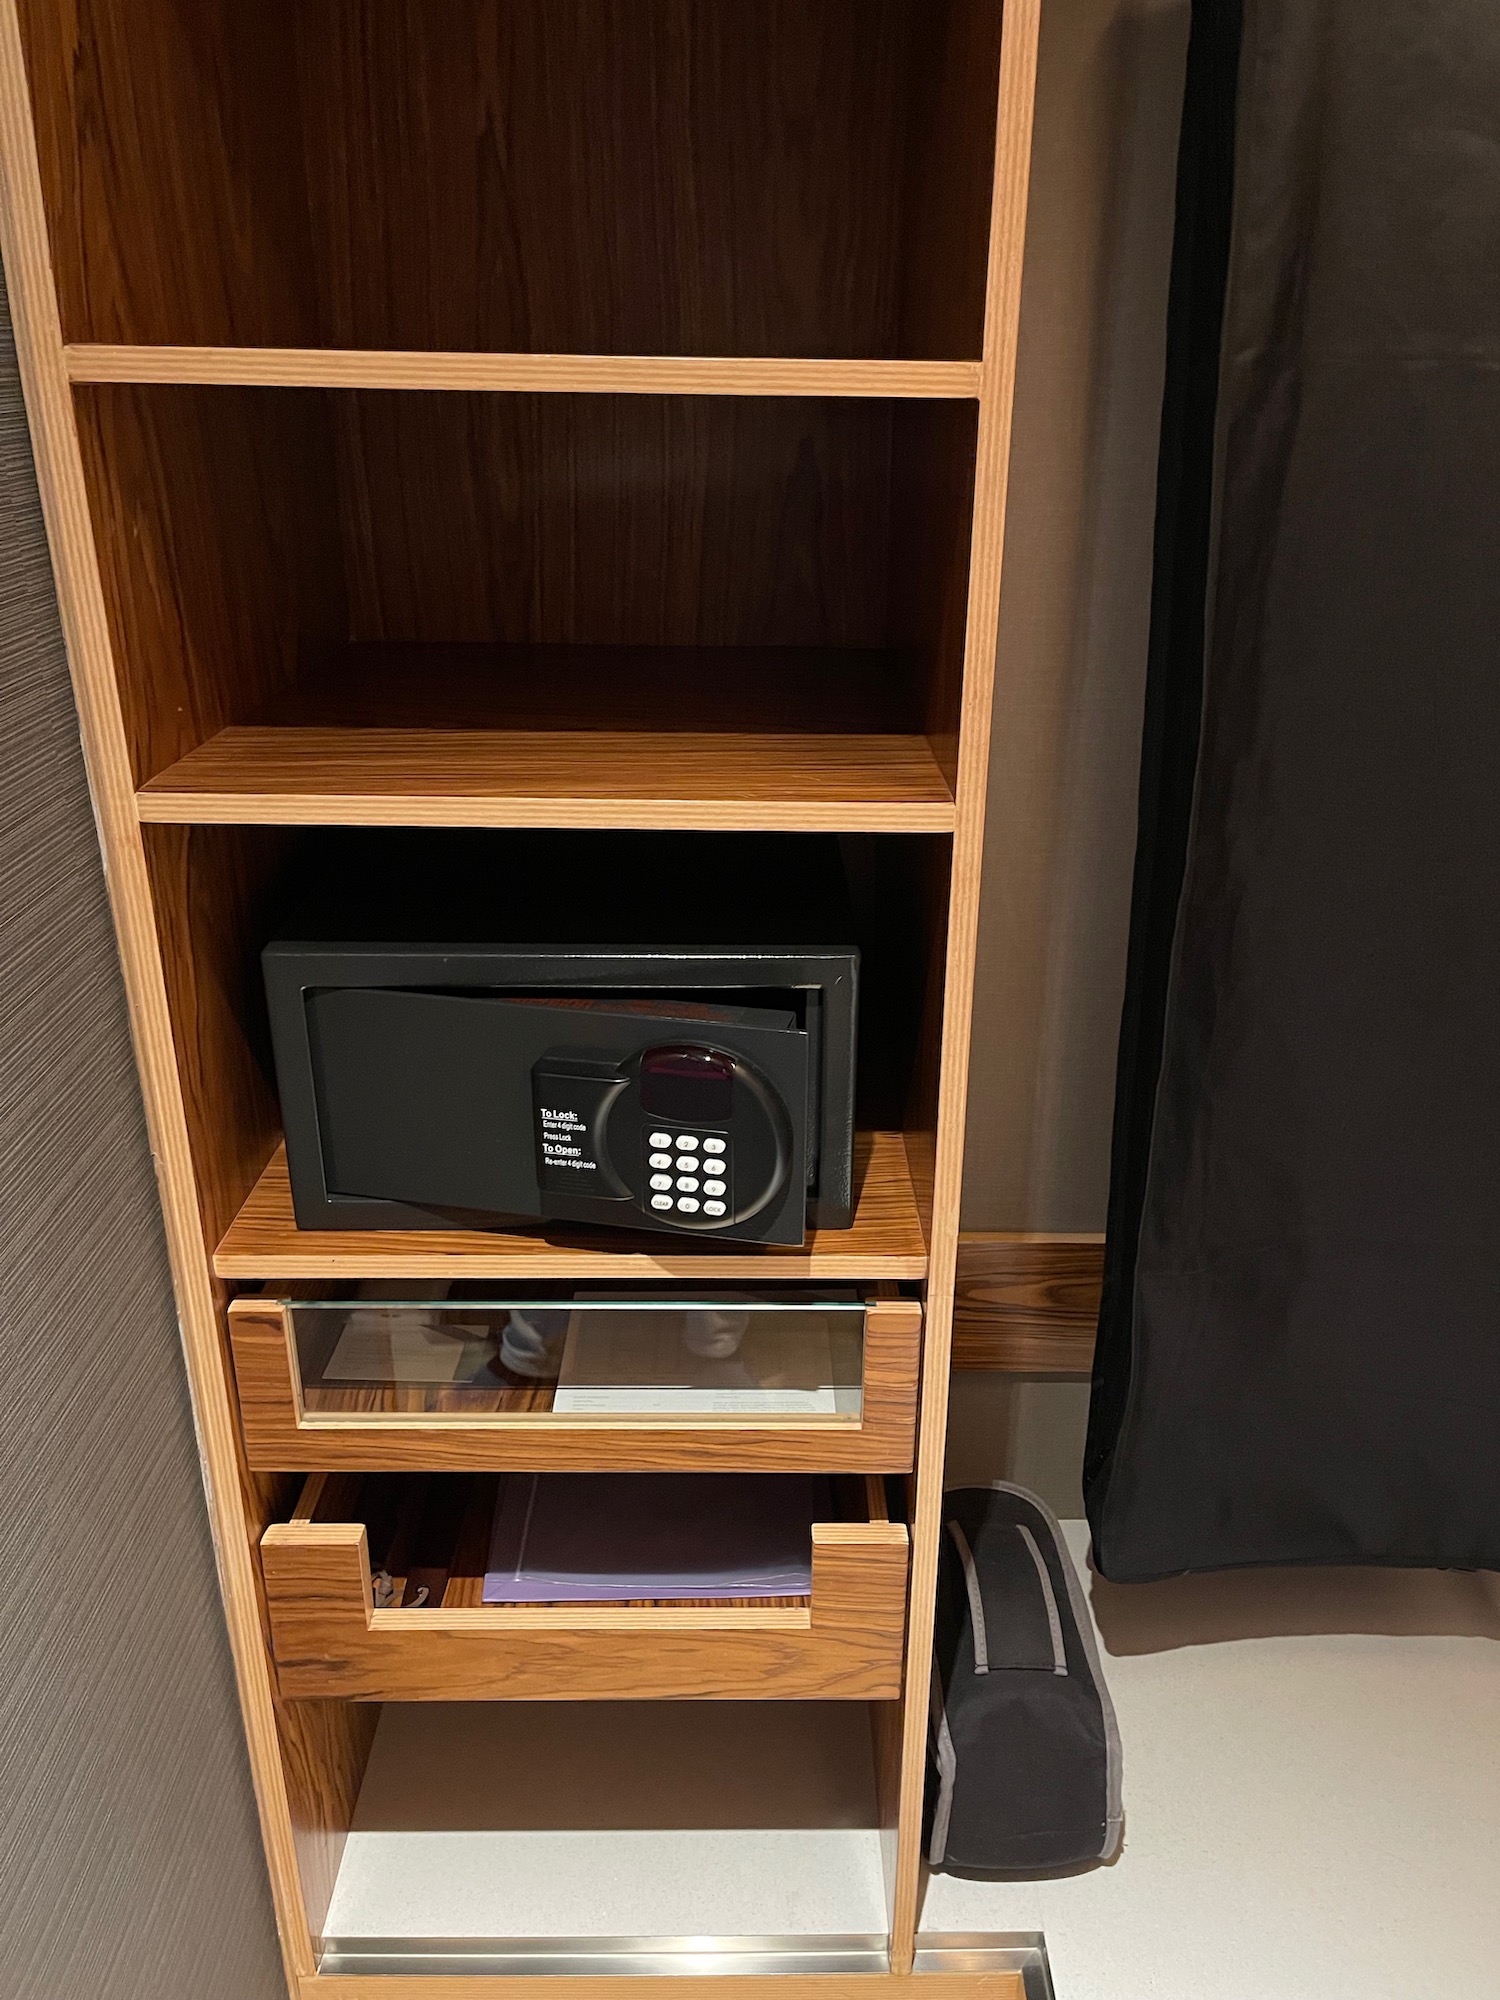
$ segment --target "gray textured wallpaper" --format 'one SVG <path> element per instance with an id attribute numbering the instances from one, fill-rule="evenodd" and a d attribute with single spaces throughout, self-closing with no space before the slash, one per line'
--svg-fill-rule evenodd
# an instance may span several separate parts
<path id="1" fill-rule="evenodd" d="M 0 296 L 0 1389 L 0 1986 L 7 2000 L 278 2000 L 285 1995 L 217 1592 L 159 1215 L 7 316 Z"/>

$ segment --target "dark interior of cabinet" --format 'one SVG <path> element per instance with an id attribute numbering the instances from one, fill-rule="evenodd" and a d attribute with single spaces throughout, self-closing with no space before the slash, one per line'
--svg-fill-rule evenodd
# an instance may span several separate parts
<path id="1" fill-rule="evenodd" d="M 22 0 L 21 13 L 66 340 L 125 343 L 777 356 L 963 358 L 980 354 L 998 72 L 1000 0 L 442 0 L 388 0 L 363 8 L 339 0 Z"/>
<path id="2" fill-rule="evenodd" d="M 229 724 L 260 722 L 348 727 L 877 732 L 926 732 L 950 778 L 963 649 L 976 409 L 970 402 L 110 386 L 77 391 L 80 428 L 136 781 L 144 783 Z"/>

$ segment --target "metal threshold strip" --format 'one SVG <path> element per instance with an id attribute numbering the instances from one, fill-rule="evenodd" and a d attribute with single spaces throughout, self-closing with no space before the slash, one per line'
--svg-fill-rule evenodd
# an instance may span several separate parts
<path id="1" fill-rule="evenodd" d="M 319 1974 L 454 1975 L 667 1976 L 885 1973 L 888 1969 L 887 1939 L 883 1936 L 848 1936 L 464 1939 L 370 1938 L 324 1938 Z"/>
<path id="2" fill-rule="evenodd" d="M 847 1936 L 465 1939 L 325 1937 L 318 1967 L 321 1975 L 448 1976 L 654 1976 L 888 1974 L 887 1938 L 880 1936 Z M 970 1975 L 1021 1971 L 1028 2000 L 1054 2000 L 1041 1933 L 925 1934 L 919 1936 L 915 1972 Z"/>
<path id="3" fill-rule="evenodd" d="M 978 1933 L 918 1932 L 913 1970 L 918 1974 L 929 1973 L 981 1975 L 1002 1972 L 1021 1972 L 1027 2000 L 1055 2000 L 1044 1936 L 1042 1932 Z"/>

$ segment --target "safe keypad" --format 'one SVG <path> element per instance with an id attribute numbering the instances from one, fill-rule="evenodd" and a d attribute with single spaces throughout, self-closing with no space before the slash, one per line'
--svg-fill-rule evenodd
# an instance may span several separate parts
<path id="1" fill-rule="evenodd" d="M 650 1207 L 654 1212 L 706 1217 L 717 1220 L 730 1212 L 731 1155 L 728 1135 L 706 1135 L 655 1130 L 645 1135 Z"/>

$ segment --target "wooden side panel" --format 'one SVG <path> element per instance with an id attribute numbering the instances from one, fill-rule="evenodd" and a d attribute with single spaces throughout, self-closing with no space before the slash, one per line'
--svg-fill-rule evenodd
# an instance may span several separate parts
<path id="1" fill-rule="evenodd" d="M 286 835 L 225 828 L 156 827 L 145 832 L 147 860 L 205 1241 L 215 1244 L 236 1213 L 279 1143 L 280 1114 L 265 1041 L 255 1031 L 264 1018 L 258 953 L 267 933 L 267 909 L 287 855 Z"/>
<path id="2" fill-rule="evenodd" d="M 892 643 L 912 648 L 921 662 L 925 731 L 949 787 L 956 785 L 965 652 L 976 446 L 976 410 L 970 404 L 896 408 L 893 440 L 895 475 L 893 483 Z"/>
<path id="3" fill-rule="evenodd" d="M 380 1713 L 379 1704 L 352 1704 L 341 1701 L 279 1701 L 276 1708 L 277 1722 L 303 1896 L 309 1927 L 315 1937 L 323 1930 Z"/>
<path id="4" fill-rule="evenodd" d="M 892 1970 L 904 1974 L 912 1965 L 922 1888 L 922 1814 L 926 1775 L 928 1698 L 951 1357 L 951 1338 L 986 786 L 1003 556 L 1010 439 L 1041 0 L 1009 0 L 1004 12 L 963 688 L 955 790 L 957 810 L 946 956 L 930 1246 L 928 1304 L 919 1429 L 898 1851 L 891 1946 Z"/>
<path id="5" fill-rule="evenodd" d="M 692 1426 L 504 1416 L 484 1421 L 429 1414 L 376 1425 L 299 1423 L 294 1367 L 284 1308 L 275 1300 L 244 1298 L 231 1303 L 229 1319 L 242 1427 L 249 1464 L 261 1468 L 408 1470 L 565 1469 L 580 1471 L 859 1471 L 895 1473 L 909 1471 L 913 1457 L 921 1310 L 913 1301 L 875 1304 L 866 1316 L 864 1413 L 858 1426 L 777 1425 L 772 1421 Z"/>
<path id="6" fill-rule="evenodd" d="M 913 57 L 913 101 L 908 143 L 899 353 L 925 357 L 980 355 L 985 335 L 985 270 L 977 247 L 989 238 L 1003 0 L 951 0 L 949 5 L 927 7 Z"/>
<path id="7" fill-rule="evenodd" d="M 107 385 L 75 389 L 77 414 L 134 780 L 139 785 L 231 723 L 247 719 L 291 680 L 303 639 L 343 637 L 346 624 L 336 526 L 331 439 L 321 393 Z"/>
<path id="8" fill-rule="evenodd" d="M 1051 1236 L 1008 1233 L 970 1234 L 959 1238 L 953 1355 L 953 1368 L 1087 1377 L 1091 1372 L 1103 1277 L 1103 1238 L 1098 1236 Z"/>
<path id="9" fill-rule="evenodd" d="M 221 0 L 22 0 L 20 7 L 63 330 L 68 340 L 315 344 L 312 252 L 299 176 L 300 126 L 296 77 L 279 8 L 227 5 Z"/>
<path id="10" fill-rule="evenodd" d="M 358 1523 L 292 1522 L 268 1529 L 261 1548 L 281 1694 L 337 1697 L 350 1700 L 625 1699 L 733 1699 L 752 1686 L 760 1699 L 891 1699 L 900 1694 L 908 1535 L 898 1523 L 872 1522 L 814 1527 L 812 1596 L 807 1611 L 768 1608 L 488 1607 L 480 1609 L 376 1610 L 373 1606 L 365 1529 Z"/>

